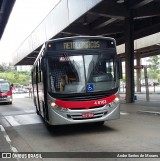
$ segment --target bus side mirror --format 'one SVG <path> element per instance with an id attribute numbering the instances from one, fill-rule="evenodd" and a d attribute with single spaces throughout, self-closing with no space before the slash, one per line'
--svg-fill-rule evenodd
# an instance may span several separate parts
<path id="1" fill-rule="evenodd" d="M 118 78 L 121 79 L 123 78 L 122 69 L 122 59 L 120 58 L 119 57 L 117 62 L 118 70 Z"/>

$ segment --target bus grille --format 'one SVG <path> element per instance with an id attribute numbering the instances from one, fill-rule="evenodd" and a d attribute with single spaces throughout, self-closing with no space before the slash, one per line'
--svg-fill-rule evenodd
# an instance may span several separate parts
<path id="1" fill-rule="evenodd" d="M 85 110 L 87 108 L 82 107 L 80 108 L 68 108 L 71 110 Z M 103 107 L 104 105 L 100 106 L 93 106 L 88 109 L 94 109 Z"/>
<path id="2" fill-rule="evenodd" d="M 0 100 L 6 100 L 7 98 L 7 96 L 0 96 Z"/>
<path id="3" fill-rule="evenodd" d="M 67 116 L 69 119 L 76 120 L 89 120 L 103 117 L 103 116 L 107 115 L 108 111 L 104 112 L 102 112 L 98 113 L 100 112 L 94 113 L 94 117 L 84 118 L 83 118 L 81 114 L 67 114 Z"/>

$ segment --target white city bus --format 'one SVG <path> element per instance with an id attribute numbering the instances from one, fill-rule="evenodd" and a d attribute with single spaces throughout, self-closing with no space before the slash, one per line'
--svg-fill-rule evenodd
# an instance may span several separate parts
<path id="1" fill-rule="evenodd" d="M 33 66 L 32 73 L 33 94 L 35 106 L 36 106 L 37 114 L 41 115 L 47 125 L 57 125 L 72 124 L 93 122 L 97 124 L 102 125 L 105 121 L 120 118 L 119 97 L 119 80 L 121 76 L 120 64 L 117 58 L 116 45 L 114 38 L 79 36 L 81 37 L 75 37 L 63 38 L 47 41 L 43 46 Z"/>

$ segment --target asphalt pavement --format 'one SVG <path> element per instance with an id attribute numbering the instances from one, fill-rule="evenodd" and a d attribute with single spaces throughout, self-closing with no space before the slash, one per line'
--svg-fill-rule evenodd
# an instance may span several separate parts
<path id="1" fill-rule="evenodd" d="M 121 103 L 120 110 L 121 108 L 121 113 L 138 113 L 154 115 L 160 115 L 160 96 L 159 92 L 158 94 L 152 93 L 154 94 L 150 94 L 150 101 L 146 101 L 146 97 L 144 92 L 143 94 L 136 93 L 136 98 L 137 98 L 134 103 L 127 103 L 126 105 L 125 98 L 125 94 L 123 93 L 121 93 Z M 1 114 L 2 110 L 1 106 L 3 105 L 0 105 L 0 141 L 0 152 L 16 152 L 16 148 L 12 146 L 11 141 L 5 130 L 4 126 L 3 128 L 4 123 L 4 119 L 2 115 Z M 14 97 L 18 97 L 20 98 L 25 97 L 29 99 L 33 99 L 26 94 L 27 95 L 18 94 L 20 95 L 14 95 Z M 2 157 L 2 153 L 0 153 L 0 158 Z M 4 156 L 5 158 L 5 155 Z"/>

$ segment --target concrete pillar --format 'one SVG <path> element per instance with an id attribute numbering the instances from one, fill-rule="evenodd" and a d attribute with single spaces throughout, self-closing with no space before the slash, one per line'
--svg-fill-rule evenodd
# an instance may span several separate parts
<path id="1" fill-rule="evenodd" d="M 141 70 L 143 69 L 137 69 L 136 71 L 137 77 L 136 81 L 137 87 L 137 92 L 141 92 Z M 136 65 L 139 66 L 141 65 L 141 61 L 140 54 L 138 51 L 136 54 Z"/>
<path id="2" fill-rule="evenodd" d="M 133 12 L 129 11 L 128 15 L 125 19 L 125 61 L 126 67 L 125 65 L 126 71 L 126 103 L 130 103 L 134 102 L 134 41 L 133 37 L 134 27 L 132 13 Z"/>

